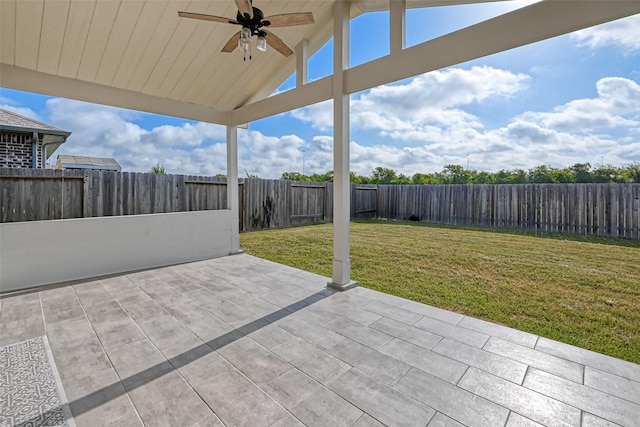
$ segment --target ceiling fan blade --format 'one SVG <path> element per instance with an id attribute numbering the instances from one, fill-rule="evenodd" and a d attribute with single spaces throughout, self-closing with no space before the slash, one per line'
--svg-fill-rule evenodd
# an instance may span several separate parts
<path id="1" fill-rule="evenodd" d="M 253 8 L 250 0 L 235 0 L 235 2 L 239 12 L 246 17 L 248 14 L 248 18 L 251 19 L 253 18 Z"/>
<path id="2" fill-rule="evenodd" d="M 264 18 L 262 22 L 265 26 L 276 27 L 285 27 L 290 26 L 310 24 L 314 22 L 313 14 L 310 12 L 303 12 L 301 13 L 292 13 L 275 15 Z M 270 22 L 267 26 L 266 22 Z"/>
<path id="3" fill-rule="evenodd" d="M 267 44 L 280 53 L 284 56 L 287 57 L 293 54 L 294 52 L 284 41 L 274 34 L 266 30 L 262 30 L 266 32 L 266 38 Z"/>
<path id="4" fill-rule="evenodd" d="M 238 48 L 238 41 L 240 40 L 241 34 L 239 31 L 238 33 L 237 33 L 231 37 L 224 47 L 223 46 L 222 52 L 226 52 L 228 53 L 232 52 L 236 49 Z"/>
<path id="5" fill-rule="evenodd" d="M 196 13 L 179 11 L 178 14 L 181 17 L 217 22 L 235 24 L 239 24 L 236 20 L 224 17 L 217 16 L 205 14 Z"/>

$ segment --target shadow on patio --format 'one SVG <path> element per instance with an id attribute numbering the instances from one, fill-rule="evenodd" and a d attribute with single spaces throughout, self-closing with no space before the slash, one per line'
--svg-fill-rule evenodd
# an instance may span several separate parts
<path id="1" fill-rule="evenodd" d="M 240 255 L 116 276 L 0 299 L 0 345 L 15 359 L 26 340 L 40 340 L 53 356 L 52 378 L 58 371 L 62 404 L 66 397 L 75 425 L 138 425 L 351 426 L 408 425 L 432 426 L 601 425 L 636 425 L 640 416 L 640 366 L 462 315 L 361 288 L 340 293 L 327 289 L 326 278 L 245 255 Z M 12 385 L 5 379 L 1 425 L 21 425 L 46 419 L 65 423 L 59 414 L 61 403 L 40 395 L 10 395 Z M 1 365 L 8 378 L 19 363 Z"/>

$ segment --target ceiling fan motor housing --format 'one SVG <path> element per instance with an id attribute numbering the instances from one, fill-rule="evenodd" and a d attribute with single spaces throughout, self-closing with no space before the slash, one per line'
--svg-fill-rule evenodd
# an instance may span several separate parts
<path id="1" fill-rule="evenodd" d="M 247 15 L 243 15 L 239 10 L 237 13 L 236 21 L 244 28 L 250 29 L 252 35 L 259 35 L 260 31 L 259 29 L 264 26 L 267 26 L 271 23 L 268 21 L 263 21 L 264 15 L 262 11 L 256 7 L 252 7 L 253 9 L 253 17 L 249 18 Z"/>

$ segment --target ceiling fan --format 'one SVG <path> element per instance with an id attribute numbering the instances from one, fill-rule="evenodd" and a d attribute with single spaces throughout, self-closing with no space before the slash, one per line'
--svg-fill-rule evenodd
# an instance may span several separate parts
<path id="1" fill-rule="evenodd" d="M 268 45 L 286 57 L 295 52 L 280 38 L 266 29 L 266 27 L 285 27 L 315 23 L 311 12 L 290 13 L 274 15 L 265 17 L 262 11 L 252 5 L 252 0 L 235 0 L 238 11 L 235 19 L 206 14 L 178 11 L 180 17 L 204 20 L 243 26 L 241 30 L 228 40 L 221 52 L 231 52 L 237 48 L 242 51 L 246 61 L 246 52 L 249 52 L 249 59 L 251 59 L 251 36 L 257 36 L 256 49 L 265 52 Z"/>

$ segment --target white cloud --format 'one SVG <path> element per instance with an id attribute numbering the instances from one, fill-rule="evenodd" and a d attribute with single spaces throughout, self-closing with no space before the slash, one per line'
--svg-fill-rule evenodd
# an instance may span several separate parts
<path id="1" fill-rule="evenodd" d="M 640 50 L 640 14 L 604 24 L 578 31 L 571 34 L 571 37 L 581 45 L 586 46 L 593 49 L 608 46 L 619 46 L 628 52 L 632 52 Z"/>
<path id="2" fill-rule="evenodd" d="M 522 116 L 529 120 L 540 123 L 549 128 L 578 133 L 586 133 L 602 129 L 608 129 L 620 127 L 640 126 L 640 85 L 632 80 L 616 77 L 609 77 L 599 80 L 596 84 L 598 94 L 597 98 L 575 100 L 563 105 L 555 107 L 552 112 L 527 112 Z"/>
<path id="3" fill-rule="evenodd" d="M 181 126 L 165 125 L 145 129 L 135 122 L 146 114 L 117 108 L 58 98 L 47 100 L 46 106 L 50 122 L 63 129 L 71 131 L 72 135 L 55 154 L 87 155 L 101 157 L 113 157 L 128 171 L 148 171 L 154 164 L 162 164 L 171 173 L 198 174 L 212 175 L 226 172 L 226 162 L 225 129 L 221 126 L 204 123 L 193 123 L 185 122 Z"/>
<path id="4" fill-rule="evenodd" d="M 431 110 L 431 117 L 422 121 L 418 118 L 406 119 L 411 114 L 402 112 L 402 107 L 394 110 L 387 107 L 393 102 L 385 100 L 378 103 L 384 106 L 373 111 L 360 110 L 352 124 L 354 128 L 368 129 L 374 127 L 384 142 L 374 145 L 361 144 L 357 141 L 351 142 L 351 170 L 367 176 L 375 166 L 389 167 L 407 175 L 418 172 L 437 171 L 447 164 L 458 164 L 482 170 L 494 171 L 505 168 L 529 168 L 542 164 L 563 168 L 579 162 L 599 162 L 602 157 L 612 164 L 627 164 L 638 161 L 640 142 L 640 84 L 629 79 L 607 76 L 596 83 L 597 97 L 574 100 L 545 112 L 529 112 L 515 117 L 505 126 L 487 130 L 468 121 L 466 126 L 454 121 L 447 123 L 443 120 L 434 121 L 433 116 L 452 114 L 453 111 L 468 114 L 463 110 L 445 108 L 451 106 L 458 107 L 472 99 L 482 98 L 465 95 L 458 100 L 441 103 L 444 108 Z M 316 154 L 323 160 L 324 170 L 331 170 L 331 137 L 322 136 L 314 139 Z M 369 102 L 373 97 L 361 96 L 367 100 L 359 105 L 359 110 L 364 104 L 372 107 L 378 104 Z M 369 122 L 362 121 L 361 117 L 372 117 Z"/>
<path id="5" fill-rule="evenodd" d="M 296 135 L 287 135 L 280 137 L 268 136 L 256 131 L 243 130 L 239 132 L 239 166 L 240 176 L 245 176 L 245 171 L 252 175 L 257 175 L 261 177 L 279 178 L 282 173 L 286 171 L 302 171 L 302 153 L 299 149 L 303 145 L 305 141 Z"/>
<path id="6" fill-rule="evenodd" d="M 333 112 L 332 101 L 325 101 L 313 105 L 292 111 L 288 114 L 297 119 L 304 122 L 311 123 L 313 127 L 322 131 L 325 131 L 331 128 L 333 124 Z"/>
<path id="7" fill-rule="evenodd" d="M 460 108 L 468 105 L 482 102 L 490 98 L 513 96 L 526 88 L 530 77 L 524 74 L 518 74 L 486 66 L 463 69 L 452 68 L 444 71 L 436 71 L 421 75 L 404 84 L 377 87 L 363 94 L 353 97 L 351 101 L 351 125 L 363 129 L 377 129 L 384 135 L 406 139 L 414 139 L 416 134 L 422 133 L 427 126 L 462 127 L 482 127 L 480 119 Z M 314 128 L 324 131 L 332 127 L 332 103 L 328 101 L 294 111 L 290 114 L 301 121 L 311 123 Z"/>
<path id="8" fill-rule="evenodd" d="M 38 121 L 43 121 L 38 114 L 30 108 L 26 107 L 21 107 L 11 100 L 0 96 L 0 108 L 10 111 L 15 113 Z"/>

